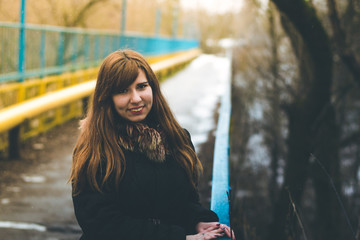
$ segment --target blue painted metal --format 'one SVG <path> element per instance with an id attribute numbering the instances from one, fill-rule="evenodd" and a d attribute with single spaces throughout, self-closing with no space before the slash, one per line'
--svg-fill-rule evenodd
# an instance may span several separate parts
<path id="1" fill-rule="evenodd" d="M 118 49 L 118 44 L 117 46 L 118 42 L 118 39 L 116 35 L 114 35 L 111 37 L 112 45 L 112 51 L 114 51 Z"/>
<path id="2" fill-rule="evenodd" d="M 122 46 L 122 42 L 123 36 L 122 35 L 118 35 L 117 38 L 117 43 L 118 43 L 117 47 L 118 45 L 117 49 L 121 48 L 119 47 Z"/>
<path id="3" fill-rule="evenodd" d="M 73 64 L 76 64 L 78 57 L 78 35 L 76 33 L 73 35 L 72 42 L 72 60 Z"/>
<path id="4" fill-rule="evenodd" d="M 83 61 L 86 63 L 88 63 L 90 59 L 89 57 L 90 49 L 90 43 L 89 36 L 90 35 L 86 34 L 84 36 L 84 42 L 83 47 L 84 57 Z"/>
<path id="5" fill-rule="evenodd" d="M 17 23 L 0 23 L 0 43 L 7 48 L 0 48 L 2 59 L 6 59 L 0 66 L 0 82 L 17 81 L 22 78 L 35 77 L 42 77 L 49 73 L 53 74 L 58 73 L 58 69 L 67 69 L 75 70 L 94 66 L 100 62 L 106 56 L 111 52 L 120 49 L 129 48 L 138 51 L 146 56 L 154 56 L 192 49 L 200 47 L 198 40 L 181 39 L 155 36 L 146 36 L 135 33 L 122 34 L 109 31 L 101 31 L 87 30 L 76 28 L 69 28 L 48 26 L 27 24 L 24 29 L 29 38 L 31 33 L 31 41 L 27 41 L 26 68 L 23 73 L 17 70 L 17 63 L 21 54 L 18 50 L 18 47 L 13 39 L 17 38 L 21 28 L 21 24 Z M 67 65 L 72 65 L 68 69 Z"/>
<path id="6" fill-rule="evenodd" d="M 74 70 L 74 67 L 71 65 L 65 65 L 67 66 L 62 65 L 64 66 L 48 67 L 41 71 L 37 69 L 35 70 L 28 70 L 25 72 L 20 76 L 19 73 L 13 73 L 5 74 L 0 76 L 0 82 L 9 82 L 14 80 L 15 79 L 19 79 L 19 77 L 28 78 L 33 78 L 42 75 L 50 75 L 64 73 L 62 72 Z M 100 63 L 98 62 L 94 63 L 93 62 L 92 66 L 96 66 Z"/>
<path id="7" fill-rule="evenodd" d="M 227 194 L 230 190 L 229 185 L 229 132 L 231 112 L 231 103 L 230 84 L 229 84 L 226 92 L 222 98 L 216 134 L 214 152 L 213 175 L 212 183 L 211 202 L 211 209 L 218 214 L 220 222 L 226 224 L 230 227 L 229 208 L 229 199 Z"/>
<path id="8" fill-rule="evenodd" d="M 122 3 L 122 7 L 121 22 L 121 30 L 120 28 L 121 34 L 124 34 L 126 30 L 126 22 L 127 6 L 127 0 L 123 0 Z"/>
<path id="9" fill-rule="evenodd" d="M 64 34 L 65 34 L 64 32 L 60 32 L 58 40 L 58 56 L 57 63 L 59 66 L 63 65 L 64 61 Z"/>
<path id="10" fill-rule="evenodd" d="M 25 55 L 26 49 L 25 36 L 26 32 L 25 29 L 26 9 L 26 0 L 21 0 L 20 20 L 19 40 L 18 61 L 18 71 L 21 77 L 25 70 Z M 25 78 L 20 78 L 20 81 L 23 81 L 24 79 Z"/>
<path id="11" fill-rule="evenodd" d="M 103 51 L 104 49 L 103 55 L 104 59 L 111 51 L 110 38 L 109 34 L 108 36 L 107 34 L 104 38 L 104 42 Z"/>
<path id="12" fill-rule="evenodd" d="M 97 36 L 93 36 L 95 37 L 95 40 L 94 45 L 95 43 L 94 50 L 94 57 L 95 59 L 99 59 L 101 55 L 99 54 L 100 48 L 100 37 L 99 35 L 95 35 Z"/>

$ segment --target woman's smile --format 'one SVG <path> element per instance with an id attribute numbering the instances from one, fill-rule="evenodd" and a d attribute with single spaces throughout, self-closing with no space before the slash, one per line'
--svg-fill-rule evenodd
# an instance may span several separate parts
<path id="1" fill-rule="evenodd" d="M 130 112 L 134 114 L 140 114 L 142 111 L 144 107 L 145 106 L 142 106 L 140 107 L 129 109 Z"/>

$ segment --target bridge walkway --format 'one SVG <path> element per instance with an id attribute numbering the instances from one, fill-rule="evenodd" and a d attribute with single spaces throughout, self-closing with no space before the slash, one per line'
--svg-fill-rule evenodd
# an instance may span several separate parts
<path id="1" fill-rule="evenodd" d="M 71 165 L 71 153 L 77 137 L 78 120 L 73 120 L 67 123 L 28 141 L 22 147 L 23 154 L 21 159 L 13 161 L 0 161 L 0 238 L 16 240 L 29 239 L 46 239 L 50 240 L 60 239 L 64 240 L 77 239 L 80 234 L 80 230 L 75 220 L 71 198 L 71 190 L 70 185 L 66 183 Z M 228 59 L 209 55 L 201 55 L 182 71 L 168 79 L 162 84 L 162 90 L 181 125 L 189 130 L 192 136 L 197 152 L 201 152 L 202 145 L 214 131 L 216 127 L 214 116 L 221 96 L 224 92 L 230 78 L 230 68 Z M 212 159 L 202 159 L 206 172 L 212 171 L 211 166 Z M 202 202 L 209 202 L 208 195 Z M 207 186 L 210 180 L 203 180 Z"/>

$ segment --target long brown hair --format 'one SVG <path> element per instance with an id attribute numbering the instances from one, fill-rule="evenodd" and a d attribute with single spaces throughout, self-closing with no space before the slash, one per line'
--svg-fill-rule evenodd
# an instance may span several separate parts
<path id="1" fill-rule="evenodd" d="M 86 184 L 93 189 L 102 193 L 103 188 L 112 180 L 117 187 L 126 169 L 124 153 L 118 145 L 116 127 L 122 121 L 114 108 L 112 97 L 118 90 L 123 89 L 129 86 L 134 82 L 138 75 L 139 69 L 143 70 L 152 89 L 153 95 L 153 105 L 151 110 L 147 117 L 147 122 L 160 126 L 166 137 L 167 143 L 171 152 L 179 163 L 184 169 L 194 187 L 197 185 L 197 181 L 202 169 L 202 165 L 193 149 L 186 132 L 177 122 L 161 92 L 159 82 L 155 74 L 141 54 L 131 50 L 115 51 L 105 58 L 100 68 L 98 75 L 92 104 L 88 111 L 87 116 L 83 121 L 80 134 L 73 152 L 73 161 L 70 179 L 69 180 L 73 186 L 73 195 L 79 194 Z"/>

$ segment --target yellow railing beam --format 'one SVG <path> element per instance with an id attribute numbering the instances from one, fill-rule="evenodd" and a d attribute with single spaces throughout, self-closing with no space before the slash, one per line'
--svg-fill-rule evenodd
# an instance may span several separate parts
<path id="1" fill-rule="evenodd" d="M 156 73 L 164 69 L 168 69 L 174 66 L 175 65 L 180 65 L 187 62 L 191 59 L 195 58 L 196 57 L 200 54 L 200 50 L 198 49 L 194 49 L 194 50 L 186 52 L 186 53 L 179 55 L 173 58 L 168 59 L 158 62 L 151 64 L 151 66 L 154 72 L 156 72 Z"/>
<path id="2" fill-rule="evenodd" d="M 10 146 L 19 144 L 19 126 L 26 121 L 52 109 L 58 108 L 75 101 L 89 97 L 94 90 L 96 84 L 96 80 L 92 80 L 85 82 L 45 94 L 38 97 L 32 98 L 10 106 L 0 109 L 0 133 L 9 131 L 9 149 L 19 149 L 19 146 Z M 195 58 L 200 54 L 200 50 L 194 50 L 188 51 L 171 58 L 151 64 L 152 68 L 157 75 L 161 77 L 176 70 L 180 66 L 181 66 Z M 16 155 L 17 150 L 12 153 Z M 12 144 L 10 139 L 14 139 Z M 16 136 L 11 136 L 15 134 Z"/>
<path id="3" fill-rule="evenodd" d="M 96 81 L 94 80 L 60 90 L 43 95 L 24 102 L 13 105 L 4 109 L 0 110 L 0 132 L 8 130 L 20 124 L 26 120 L 34 117 L 42 113 L 80 99 L 90 95 L 93 91 L 95 86 Z"/>

